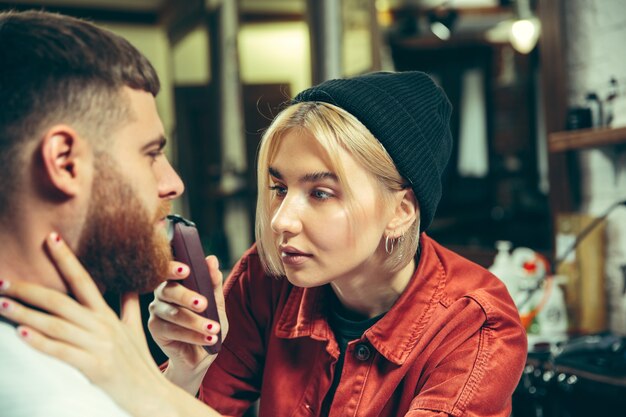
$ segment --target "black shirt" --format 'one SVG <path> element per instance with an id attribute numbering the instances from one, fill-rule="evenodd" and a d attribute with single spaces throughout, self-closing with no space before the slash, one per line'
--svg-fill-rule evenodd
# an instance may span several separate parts
<path id="1" fill-rule="evenodd" d="M 346 310 L 335 296 L 333 300 L 330 304 L 328 321 L 331 328 L 339 345 L 340 355 L 336 364 L 332 383 L 324 401 L 321 415 L 327 415 L 333 400 L 336 389 L 340 381 L 348 343 L 361 338 L 365 331 L 371 327 L 386 314 L 384 313 L 372 318 L 364 318 Z"/>

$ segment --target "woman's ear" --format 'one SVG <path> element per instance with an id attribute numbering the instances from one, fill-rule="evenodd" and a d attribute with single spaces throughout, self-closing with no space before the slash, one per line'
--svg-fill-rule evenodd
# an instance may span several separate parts
<path id="1" fill-rule="evenodd" d="M 48 185 L 55 191 L 69 197 L 75 196 L 80 190 L 85 159 L 87 156 L 87 145 L 74 129 L 66 125 L 55 125 L 46 132 L 41 143 L 41 156 L 43 163 L 43 169 Z"/>
<path id="2" fill-rule="evenodd" d="M 418 219 L 420 215 L 419 205 L 412 189 L 404 189 L 404 190 L 396 192 L 394 199 L 394 215 L 388 223 L 386 228 L 385 235 L 394 238 L 404 235 L 417 218 Z"/>

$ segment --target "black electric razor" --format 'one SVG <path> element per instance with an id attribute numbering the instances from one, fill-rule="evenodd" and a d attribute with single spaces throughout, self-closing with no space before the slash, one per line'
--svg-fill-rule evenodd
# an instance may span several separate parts
<path id="1" fill-rule="evenodd" d="M 200 239 L 195 224 L 179 215 L 167 215 L 169 223 L 168 236 L 169 237 L 174 259 L 187 265 L 190 269 L 190 273 L 188 277 L 180 282 L 183 286 L 204 296 L 208 301 L 208 306 L 201 314 L 207 318 L 219 322 L 219 317 L 212 284 L 208 268 Z M 220 349 L 222 341 L 221 329 L 217 336 L 217 341 L 214 345 L 208 346 L 204 346 L 205 350 L 211 354 L 216 354 Z"/>

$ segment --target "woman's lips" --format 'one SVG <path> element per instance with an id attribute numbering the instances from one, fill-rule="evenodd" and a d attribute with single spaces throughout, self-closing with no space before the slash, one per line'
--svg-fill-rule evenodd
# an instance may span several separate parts
<path id="1" fill-rule="evenodd" d="M 312 257 L 312 255 L 303 252 L 295 248 L 288 246 L 280 246 L 280 253 L 281 259 L 284 265 L 295 266 L 302 264 Z"/>

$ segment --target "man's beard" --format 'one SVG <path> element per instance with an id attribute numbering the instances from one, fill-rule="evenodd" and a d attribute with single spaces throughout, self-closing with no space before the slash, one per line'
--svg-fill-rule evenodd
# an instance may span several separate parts
<path id="1" fill-rule="evenodd" d="M 151 217 L 139 198 L 135 194 L 131 186 L 125 181 L 108 155 L 98 154 L 96 158 L 93 188 L 85 226 L 80 238 L 77 256 L 100 289 L 104 292 L 121 294 L 127 292 L 138 292 L 143 293 L 152 291 L 166 278 L 172 254 L 165 230 L 156 230 L 156 222 L 166 216 L 170 209 L 169 203 L 161 204 L 155 217 Z"/>

